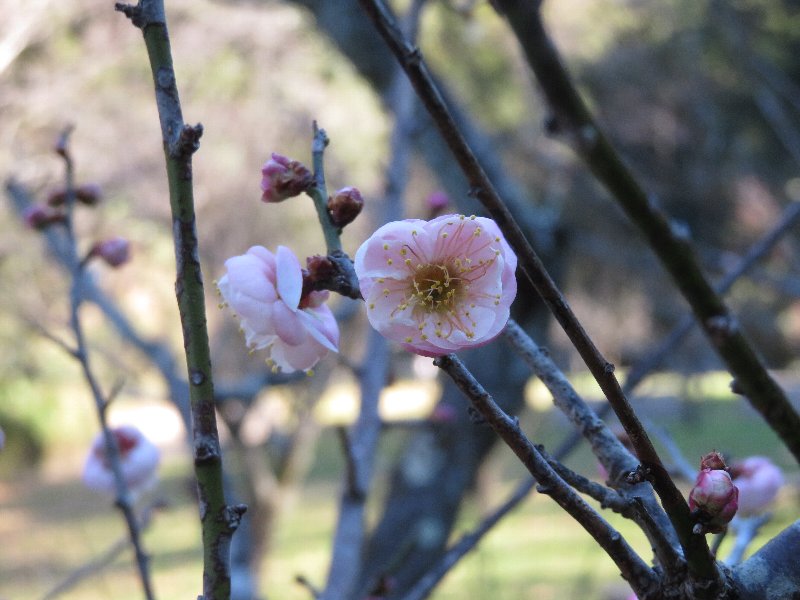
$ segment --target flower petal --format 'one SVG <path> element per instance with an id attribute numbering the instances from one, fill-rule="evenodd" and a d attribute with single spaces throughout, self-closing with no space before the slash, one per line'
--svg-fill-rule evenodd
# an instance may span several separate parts
<path id="1" fill-rule="evenodd" d="M 276 253 L 276 270 L 277 280 L 276 285 L 279 295 L 290 309 L 297 310 L 300 301 L 302 289 L 302 272 L 300 264 L 296 256 L 287 248 L 283 246 L 279 246 Z"/>
<path id="2" fill-rule="evenodd" d="M 273 324 L 276 332 L 281 341 L 287 344 L 294 346 L 306 342 L 307 338 L 306 329 L 299 318 L 300 311 L 294 312 L 282 301 L 276 301 L 273 306 L 274 310 L 273 315 Z"/>

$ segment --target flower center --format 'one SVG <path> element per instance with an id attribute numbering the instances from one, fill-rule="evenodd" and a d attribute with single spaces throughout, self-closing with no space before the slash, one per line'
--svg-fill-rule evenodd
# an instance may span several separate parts
<path id="1" fill-rule="evenodd" d="M 416 299 L 417 305 L 427 312 L 446 312 L 452 310 L 460 298 L 462 289 L 461 280 L 456 277 L 452 277 L 446 265 L 428 263 L 419 265 L 412 279 L 413 289 L 411 296 Z"/>

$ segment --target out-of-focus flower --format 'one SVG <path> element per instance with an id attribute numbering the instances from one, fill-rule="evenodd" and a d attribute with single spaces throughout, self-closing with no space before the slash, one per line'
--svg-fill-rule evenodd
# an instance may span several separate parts
<path id="1" fill-rule="evenodd" d="M 130 258 L 130 243 L 125 238 L 119 237 L 115 237 L 96 242 L 89 252 L 89 256 L 100 258 L 109 265 L 116 268 L 128 262 Z"/>
<path id="2" fill-rule="evenodd" d="M 689 496 L 689 507 L 701 527 L 698 533 L 708 532 L 715 533 L 722 532 L 736 513 L 738 505 L 738 491 L 727 471 L 720 469 L 703 469 L 699 473 Z"/>
<path id="3" fill-rule="evenodd" d="M 124 425 L 111 430 L 120 452 L 120 465 L 123 478 L 130 492 L 136 495 L 148 490 L 155 485 L 160 457 L 160 451 L 135 426 Z M 87 488 L 110 494 L 116 494 L 116 484 L 110 459 L 107 453 L 104 435 L 101 431 L 94 439 L 84 466 L 82 479 Z"/>
<path id="4" fill-rule="evenodd" d="M 429 218 L 434 218 L 442 214 L 446 210 L 450 203 L 450 198 L 444 191 L 436 191 L 429 195 L 426 200 L 426 204 Z"/>
<path id="5" fill-rule="evenodd" d="M 371 325 L 387 338 L 399 342 L 408 350 L 431 357 L 485 344 L 498 335 L 508 320 L 510 306 L 516 294 L 517 285 L 514 275 L 517 259 L 495 222 L 488 218 L 445 215 L 429 221 L 407 220 L 388 223 L 376 231 L 355 253 L 355 268 Z"/>
<path id="6" fill-rule="evenodd" d="M 332 222 L 336 227 L 341 228 L 352 222 L 360 213 L 364 205 L 364 201 L 359 190 L 353 187 L 346 187 L 339 190 L 332 196 L 328 200 L 328 211 Z"/>
<path id="7" fill-rule="evenodd" d="M 338 352 L 339 329 L 332 313 L 325 303 L 328 297 L 328 291 L 313 291 L 303 295 L 303 274 L 297 258 L 287 247 L 279 246 L 275 254 L 260 246 L 253 246 L 245 254 L 228 259 L 225 264 L 227 272 L 216 284 L 225 301 L 239 317 L 247 345 L 254 349 L 268 349 L 269 359 L 275 367 L 287 372 L 310 369 L 330 351 Z"/>
<path id="8" fill-rule="evenodd" d="M 4 449 L 6 439 L 4 431 L 0 427 L 0 450 Z"/>
<path id="9" fill-rule="evenodd" d="M 738 503 L 740 516 L 750 516 L 762 512 L 770 506 L 784 482 L 782 471 L 769 458 L 760 456 L 752 456 L 732 465 L 730 470 L 733 478 L 733 482 L 739 490 Z"/>
<path id="10" fill-rule="evenodd" d="M 23 212 L 23 218 L 27 226 L 33 229 L 41 230 L 55 223 L 60 223 L 64 222 L 65 218 L 64 214 L 60 211 L 54 209 L 46 205 L 38 204 L 32 204 L 25 208 Z"/>
<path id="11" fill-rule="evenodd" d="M 292 160 L 285 156 L 273 152 L 270 160 L 266 162 L 262 168 L 262 178 L 261 185 L 263 202 L 271 203 L 280 202 L 303 193 L 314 184 L 314 177 L 307 167 L 298 161 Z"/>

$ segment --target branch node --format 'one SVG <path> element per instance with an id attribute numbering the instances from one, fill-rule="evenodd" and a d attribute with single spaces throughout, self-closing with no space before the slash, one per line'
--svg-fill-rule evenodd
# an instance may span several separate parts
<path id="1" fill-rule="evenodd" d="M 705 323 L 705 327 L 711 339 L 715 345 L 721 345 L 731 336 L 738 332 L 739 328 L 737 320 L 732 315 L 726 314 L 720 314 L 706 319 Z"/>
<path id="2" fill-rule="evenodd" d="M 633 470 L 624 475 L 625 482 L 631 485 L 636 485 L 645 482 L 652 482 L 653 478 L 653 475 L 649 467 L 641 464 Z"/>
<path id="3" fill-rule="evenodd" d="M 199 141 L 203 133 L 203 125 L 199 123 L 194 126 L 184 124 L 178 137 L 169 149 L 169 153 L 170 157 L 179 160 L 187 160 L 195 152 L 199 149 Z"/>
<path id="4" fill-rule="evenodd" d="M 247 510 L 247 505 L 243 504 L 238 504 L 226 507 L 224 513 L 224 520 L 230 532 L 235 532 L 238 528 L 241 522 L 241 520 Z"/>
<path id="5" fill-rule="evenodd" d="M 115 11 L 123 13 L 131 22 L 134 26 L 142 30 L 151 25 L 158 24 L 166 26 L 166 19 L 162 2 L 142 2 L 141 0 L 135 5 L 120 2 L 116 2 L 114 7 Z"/>

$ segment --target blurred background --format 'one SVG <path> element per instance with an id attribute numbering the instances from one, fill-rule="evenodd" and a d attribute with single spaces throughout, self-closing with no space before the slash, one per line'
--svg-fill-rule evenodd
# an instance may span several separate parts
<path id="1" fill-rule="evenodd" d="M 184 420 L 174 390 L 183 374 L 180 331 L 174 295 L 174 260 L 165 172 L 153 87 L 141 34 L 108 2 L 0 1 L 0 176 L 13 185 L 0 208 L 0 426 L 6 434 L 0 469 L 0 599 L 41 597 L 140 598 L 129 552 L 120 552 L 104 565 L 93 565 L 125 532 L 112 504 L 80 485 L 82 463 L 97 426 L 91 397 L 76 363 L 44 333 L 69 340 L 68 277 L 42 234 L 23 226 L 20 203 L 42 201 L 63 183 L 63 163 L 52 150 L 58 134 L 70 124 L 77 181 L 102 186 L 103 203 L 77 214 L 76 227 L 82 249 L 103 237 L 122 235 L 133 244 L 133 260 L 122 269 L 91 265 L 97 289 L 135 330 L 138 344 L 98 302 L 83 309 L 95 365 L 106 388 L 122 380 L 122 391 L 109 412 L 112 423 L 134 423 L 163 450 L 161 495 L 166 502 L 145 532 L 159 598 L 181 598 L 199 594 L 201 553 Z M 330 190 L 354 184 L 366 198 L 365 212 L 343 233 L 344 249 L 351 254 L 384 219 L 387 172 L 394 162 L 390 145 L 400 94 L 394 64 L 352 1 L 172 0 L 166 6 L 185 121 L 206 127 L 194 163 L 195 194 L 214 365 L 231 493 L 252 507 L 240 559 L 252 576 L 245 597 L 308 598 L 309 590 L 293 581 L 299 573 L 318 586 L 324 585 L 345 464 L 337 431 L 356 417 L 360 395 L 358 374 L 370 365 L 365 318 L 356 302 L 332 299 L 342 330 L 342 354 L 324 359 L 313 378 L 272 377 L 257 354 L 249 357 L 234 319 L 218 307 L 212 281 L 224 273 L 224 261 L 254 245 L 288 245 L 301 257 L 325 251 L 311 202 L 301 197 L 277 206 L 260 203 L 259 168 L 274 150 L 310 164 L 311 122 L 316 119 L 332 139 L 325 158 Z M 644 185 L 689 236 L 708 274 L 717 281 L 800 197 L 800 4 L 791 0 L 692 1 L 564 0 L 544 3 L 546 22 L 597 117 Z M 487 2 L 430 0 L 422 11 L 418 42 L 498 184 L 595 342 L 622 374 L 653 350 L 684 314 L 687 307 L 637 233 L 558 136 L 548 131 L 548 113 L 508 27 Z M 365 586 L 399 560 L 398 582 L 412 581 L 422 572 L 399 551 L 391 527 L 404 529 L 389 501 L 402 497 L 401 473 L 415 459 L 426 476 L 448 466 L 460 475 L 444 505 L 430 490 L 403 505 L 433 507 L 446 517 L 433 553 L 476 523 L 525 476 L 508 451 L 487 441 L 463 450 L 471 430 L 458 394 L 449 395 L 429 361 L 389 348 L 385 355 L 386 385 L 379 404 L 384 421 L 367 515 L 372 535 L 359 578 Z M 563 598 L 622 598 L 627 591 L 614 566 L 579 528 L 543 498 L 530 497 L 445 579 L 433 598 Z M 746 402 L 731 393 L 718 359 L 697 332 L 686 340 L 636 392 L 643 415 L 669 430 L 692 465 L 711 448 L 736 458 L 760 453 L 787 467 L 791 457 Z M 800 338 L 800 256 L 795 228 L 733 289 L 728 299 L 750 339 L 797 403 Z M 511 362 L 510 350 L 498 342 L 472 359 L 484 384 L 519 413 L 532 440 L 553 447 L 571 430 L 542 387 Z M 427 219 L 431 194 L 445 192 L 452 212 L 478 212 L 430 125 L 420 116 L 407 139 L 412 148 L 399 215 Z M 575 353 L 528 288 L 521 287 L 515 314 L 588 399 L 601 400 Z M 797 488 L 788 486 L 756 548 L 797 515 Z M 585 449 L 573 454 L 567 464 L 599 480 L 593 458 Z M 647 543 L 629 524 L 614 522 L 646 554 Z M 458 408 L 454 422 L 433 411 L 436 404 Z M 392 4 L 402 15 L 409 2 Z"/>

